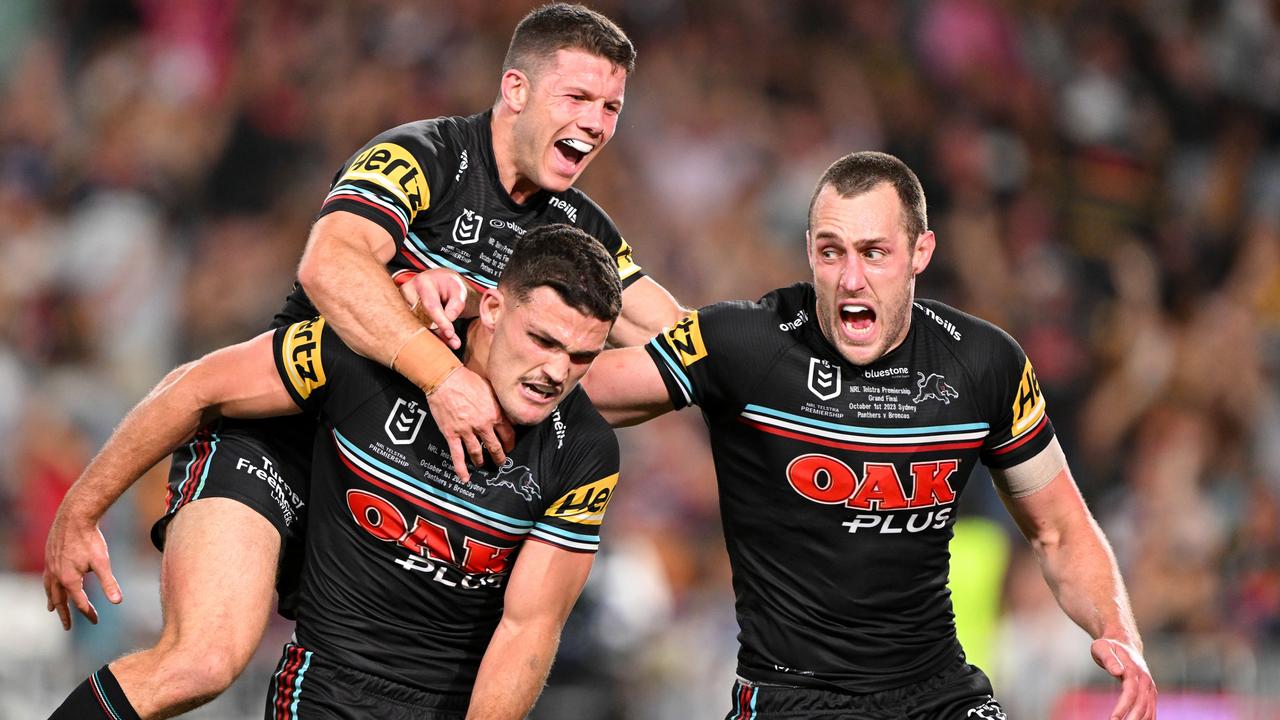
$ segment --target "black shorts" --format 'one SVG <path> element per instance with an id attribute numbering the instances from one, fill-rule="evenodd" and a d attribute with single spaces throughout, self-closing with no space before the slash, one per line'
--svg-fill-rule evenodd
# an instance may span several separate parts
<path id="1" fill-rule="evenodd" d="M 151 537 L 156 547 L 162 550 L 167 526 L 177 512 L 194 500 L 211 497 L 230 498 L 248 506 L 272 523 L 281 534 L 280 570 L 277 581 L 281 613 L 292 619 L 301 568 L 306 509 L 309 496 L 312 450 L 316 428 L 316 420 L 306 414 L 260 420 L 223 420 L 201 429 L 188 444 L 174 453 L 169 475 L 165 514 L 152 526 Z"/>
<path id="2" fill-rule="evenodd" d="M 464 720 L 469 702 L 469 694 L 431 693 L 378 677 L 335 663 L 328 662 L 296 643 L 288 643 L 268 689 L 265 712 L 265 720 L 363 720 L 374 718 L 381 720 Z"/>
<path id="3" fill-rule="evenodd" d="M 881 692 L 857 694 L 825 689 L 762 684 L 740 679 L 734 685 L 732 707 L 725 720 L 756 720 L 826 718 L 857 718 L 861 720 L 1007 720 L 1006 715 L 994 697 L 990 681 L 980 669 L 961 661 L 936 675 L 921 682 Z"/>

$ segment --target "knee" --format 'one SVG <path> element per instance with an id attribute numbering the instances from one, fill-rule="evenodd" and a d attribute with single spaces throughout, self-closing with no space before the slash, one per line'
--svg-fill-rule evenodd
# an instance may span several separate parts
<path id="1" fill-rule="evenodd" d="M 164 678 L 165 683 L 183 704 L 190 702 L 201 703 L 209 701 L 227 689 L 245 668 L 253 650 L 236 647 L 224 639 L 206 638 L 198 642 L 178 642 L 156 648 L 161 652 L 161 658 L 157 664 L 159 672 Z"/>

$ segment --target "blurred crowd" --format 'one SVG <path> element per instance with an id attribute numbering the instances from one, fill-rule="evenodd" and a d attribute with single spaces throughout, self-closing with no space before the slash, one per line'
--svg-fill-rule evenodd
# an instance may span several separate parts
<path id="1" fill-rule="evenodd" d="M 998 323 L 1020 340 L 1034 363 L 1079 485 L 1115 547 L 1161 691 L 1255 696 L 1280 687 L 1280 59 L 1280 3 L 1273 0 L 804 0 L 603 0 L 591 3 L 629 32 L 640 54 L 616 138 L 580 184 L 616 220 L 644 268 L 688 306 L 757 295 L 808 276 L 803 247 L 806 206 L 815 181 L 831 160 L 856 149 L 881 149 L 907 160 L 924 183 L 939 250 L 917 291 Z M 157 554 L 144 533 L 162 508 L 164 467 L 152 472 L 107 519 L 105 528 L 127 601 L 94 629 L 82 623 L 65 638 L 38 591 L 45 534 L 59 499 L 122 415 L 173 365 L 262 331 L 287 294 L 310 223 L 340 163 L 381 129 L 424 117 L 477 112 L 493 104 L 505 43 L 531 1 L 303 0 L 8 0 L 0 5 L 0 605 L 9 613 L 0 650 L 0 717 L 37 716 L 104 660 L 144 642 L 158 630 Z M 728 710 L 736 629 L 705 430 L 693 411 L 623 432 L 624 480 L 606 526 L 606 544 L 537 718 L 716 718 Z M 987 667 L 1012 718 L 1049 718 L 1063 693 L 1106 683 L 1089 660 L 1087 638 L 1058 611 L 1029 552 L 983 477 L 972 480 L 962 515 L 997 531 L 954 550 L 983 552 L 991 628 L 964 640 Z M 253 717 L 286 627 L 280 620 L 258 666 L 204 717 Z"/>

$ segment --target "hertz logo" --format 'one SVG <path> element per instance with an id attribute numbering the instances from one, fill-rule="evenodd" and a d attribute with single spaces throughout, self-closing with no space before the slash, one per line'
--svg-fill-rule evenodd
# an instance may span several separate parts
<path id="1" fill-rule="evenodd" d="M 348 168 L 341 180 L 361 180 L 378 185 L 399 200 L 409 210 L 411 218 L 429 205 L 430 194 L 425 177 L 415 157 L 402 146 L 392 143 L 379 143 L 361 152 Z"/>
<path id="2" fill-rule="evenodd" d="M 585 525 L 601 525 L 608 502 L 619 478 L 619 474 L 616 473 L 584 486 L 576 488 L 555 502 L 546 512 L 547 516 Z"/>
<path id="3" fill-rule="evenodd" d="M 1018 390 L 1013 403 L 1012 410 L 1013 414 L 1012 435 L 1016 437 L 1035 427 L 1044 416 L 1046 404 L 1040 389 L 1036 375 L 1029 359 L 1026 360 L 1019 383 Z"/>
<path id="4" fill-rule="evenodd" d="M 695 310 L 668 330 L 665 335 L 668 342 L 678 355 L 682 365 L 687 367 L 703 358 L 707 357 L 708 353 L 700 331 L 697 311 Z"/>
<path id="5" fill-rule="evenodd" d="M 614 253 L 614 257 L 620 279 L 626 279 L 640 270 L 640 266 L 635 263 L 632 250 L 628 243 L 623 239 L 619 238 L 620 246 L 618 250 Z"/>
<path id="6" fill-rule="evenodd" d="M 312 320 L 294 324 L 287 329 L 281 349 L 281 356 L 290 382 L 301 399 L 307 399 L 314 390 L 324 385 L 326 381 L 323 365 L 320 361 L 321 344 L 324 322 L 324 318 L 317 318 Z"/>

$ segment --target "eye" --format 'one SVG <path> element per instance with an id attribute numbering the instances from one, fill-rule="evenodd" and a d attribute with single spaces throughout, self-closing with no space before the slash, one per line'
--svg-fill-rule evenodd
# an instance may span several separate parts
<path id="1" fill-rule="evenodd" d="M 826 260 L 833 260 L 839 257 L 840 252 L 835 248 L 831 247 L 827 247 L 819 250 L 820 257 Z"/>
<path id="2" fill-rule="evenodd" d="M 579 366 L 591 364 L 598 355 L 596 352 L 583 352 L 581 353 L 572 353 L 569 355 L 571 363 Z"/>
<path id="3" fill-rule="evenodd" d="M 616 103 L 609 103 L 604 106 L 605 111 L 611 115 L 615 115 L 619 114 L 621 109 L 621 105 Z"/>
<path id="4" fill-rule="evenodd" d="M 869 260 L 875 261 L 885 258 L 886 254 L 884 250 L 880 248 L 869 248 L 862 254 Z"/>
<path id="5" fill-rule="evenodd" d="M 538 346 L 544 349 L 552 349 L 558 346 L 551 338 L 542 335 L 534 334 L 530 335 Z"/>

